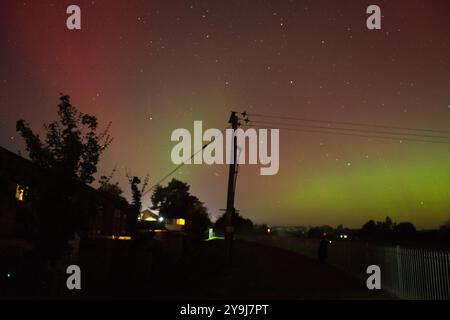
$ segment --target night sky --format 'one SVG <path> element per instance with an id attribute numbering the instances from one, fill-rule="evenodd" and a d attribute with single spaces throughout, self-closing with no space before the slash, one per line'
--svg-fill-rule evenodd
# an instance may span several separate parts
<path id="1" fill-rule="evenodd" d="M 60 91 L 70 95 L 74 105 L 82 111 L 96 115 L 103 126 L 112 120 L 113 143 L 101 159 L 98 175 L 108 173 L 117 165 L 116 177 L 129 195 L 125 172 L 141 176 L 150 175 L 150 184 L 154 183 L 175 167 L 170 158 L 170 152 L 175 143 L 170 141 L 171 132 L 178 127 L 192 130 L 194 120 L 203 120 L 205 128 L 224 128 L 231 110 L 253 113 L 450 131 L 450 1 L 300 1 L 139 1 L 135 0 L 93 1 L 33 1 L 1 0 L 0 5 L 0 145 L 14 152 L 25 149 L 22 139 L 15 131 L 15 121 L 23 117 L 37 130 L 55 118 Z M 437 227 L 450 218 L 450 144 L 441 144 L 280 130 L 280 170 L 277 176 L 259 176 L 259 166 L 241 166 L 237 184 L 236 208 L 255 222 L 276 225 L 339 225 L 358 227 L 370 219 L 380 220 L 389 215 L 397 222 L 411 221 L 420 229 Z M 193 192 L 205 203 L 214 219 L 226 205 L 227 165 L 201 166 L 183 166 L 174 176 L 190 184 Z M 66 7 L 71 4 L 80 5 L 82 14 L 82 31 L 69 31 L 66 27 Z M 366 8 L 372 4 L 380 5 L 383 17 L 381 30 L 370 31 L 366 27 Z M 144 200 L 145 205 L 150 205 L 149 194 Z"/>

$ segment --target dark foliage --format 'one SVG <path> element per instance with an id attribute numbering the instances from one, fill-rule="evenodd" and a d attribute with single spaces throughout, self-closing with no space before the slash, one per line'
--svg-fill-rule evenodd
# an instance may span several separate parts
<path id="1" fill-rule="evenodd" d="M 248 233 L 253 231 L 253 222 L 249 219 L 244 218 L 238 213 L 236 212 L 232 214 L 232 224 L 236 233 Z M 225 213 L 216 221 L 215 225 L 215 229 L 220 233 L 224 233 L 225 232 L 226 222 L 226 213 Z"/>
<path id="2" fill-rule="evenodd" d="M 58 107 L 58 120 L 43 126 L 47 134 L 44 143 L 39 136 L 33 132 L 28 123 L 23 120 L 18 120 L 16 124 L 16 129 L 25 140 L 28 153 L 31 160 L 42 168 L 49 169 L 58 174 L 66 178 L 77 180 L 83 183 L 89 183 L 93 182 L 100 156 L 109 145 L 112 140 L 108 134 L 109 126 L 102 133 L 97 133 L 98 123 L 96 117 L 79 112 L 70 102 L 70 97 L 66 95 L 62 95 Z"/>
<path id="3" fill-rule="evenodd" d="M 202 237 L 208 228 L 212 225 L 206 208 L 202 202 L 195 196 L 191 195 L 189 191 L 190 187 L 187 183 L 180 181 L 176 179 L 172 179 L 165 188 L 160 185 L 156 187 L 151 197 L 153 205 L 153 209 L 159 209 L 160 215 L 167 219 L 185 218 L 186 222 L 185 229 L 191 236 L 198 238 Z"/>
<path id="4" fill-rule="evenodd" d="M 412 223 L 408 222 L 394 223 L 390 217 L 386 217 L 385 221 L 380 222 L 376 222 L 371 220 L 364 224 L 360 231 L 360 237 L 367 239 L 381 239 L 385 240 L 392 239 L 402 239 L 404 240 L 411 239 L 416 236 L 417 232 L 415 227 Z"/>
<path id="5" fill-rule="evenodd" d="M 138 219 L 142 206 L 142 195 L 149 183 L 149 179 L 148 175 L 145 177 L 144 182 L 141 188 L 139 186 L 142 182 L 140 178 L 136 176 L 131 176 L 131 177 L 127 174 L 128 181 L 129 181 L 132 193 L 132 208 L 133 208 L 132 212 L 127 215 L 128 220 L 127 223 L 128 229 L 128 233 L 135 236 L 137 225 Z"/>
<path id="6" fill-rule="evenodd" d="M 34 219 L 38 247 L 45 256 L 51 259 L 56 259 L 69 249 L 67 242 L 75 232 L 83 233 L 87 223 L 87 212 L 92 210 L 79 191 L 84 184 L 93 182 L 100 156 L 109 145 L 112 140 L 108 134 L 109 126 L 101 133 L 97 133 L 98 123 L 96 117 L 80 112 L 70 104 L 70 96 L 62 95 L 58 107 L 58 120 L 44 126 L 46 136 L 43 142 L 37 133 L 36 135 L 24 120 L 17 120 L 16 129 L 24 139 L 31 161 L 43 170 L 46 174 L 45 188 L 38 190 L 32 190 L 33 205 L 37 215 Z"/>

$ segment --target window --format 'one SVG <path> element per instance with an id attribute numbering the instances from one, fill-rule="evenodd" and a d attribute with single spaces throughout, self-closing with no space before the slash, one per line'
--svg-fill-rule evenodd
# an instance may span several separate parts
<path id="1" fill-rule="evenodd" d="M 28 188 L 21 185 L 17 184 L 16 189 L 16 194 L 15 196 L 17 201 L 23 202 L 25 199 L 25 190 Z"/>
<path id="2" fill-rule="evenodd" d="M 179 225 L 185 225 L 185 219 L 179 218 L 181 219 L 176 219 L 176 224 Z"/>

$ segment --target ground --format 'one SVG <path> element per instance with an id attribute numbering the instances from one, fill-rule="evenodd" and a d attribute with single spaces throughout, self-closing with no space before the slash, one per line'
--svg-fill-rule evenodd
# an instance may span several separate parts
<path id="1" fill-rule="evenodd" d="M 103 258 L 99 254 L 84 261 L 92 260 L 81 268 L 85 270 L 82 296 L 87 298 L 107 296 L 111 297 L 167 299 L 387 299 L 391 298 L 385 292 L 368 290 L 364 281 L 356 279 L 332 266 L 320 264 L 313 260 L 298 254 L 277 248 L 272 248 L 244 241 L 234 241 L 232 265 L 228 261 L 224 240 L 215 240 L 186 245 L 184 254 L 177 256 L 173 250 L 168 250 L 157 247 L 151 249 L 152 255 L 139 253 L 134 255 L 124 244 L 122 250 L 116 248 L 112 257 Z M 95 258 L 95 269 L 92 263 Z"/>

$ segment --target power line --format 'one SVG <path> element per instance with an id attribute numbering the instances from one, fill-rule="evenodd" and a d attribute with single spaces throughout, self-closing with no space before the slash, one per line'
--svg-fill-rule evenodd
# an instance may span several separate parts
<path id="1" fill-rule="evenodd" d="M 330 130 L 339 130 L 353 132 L 360 132 L 374 134 L 400 135 L 412 136 L 424 138 L 450 139 L 450 136 L 429 135 L 413 133 L 404 132 L 382 131 L 373 130 L 369 130 L 354 128 L 330 127 L 312 125 L 300 124 L 296 124 L 272 121 L 268 122 L 264 121 L 257 121 L 249 120 L 250 123 L 254 123 L 259 124 L 273 126 L 288 126 L 296 128 L 308 128 Z"/>
<path id="2" fill-rule="evenodd" d="M 176 167 L 167 174 L 156 183 L 144 193 L 143 192 L 142 197 L 149 193 L 152 190 L 159 185 L 186 164 L 186 162 L 190 160 L 196 155 L 202 151 L 209 145 L 216 140 L 214 139 L 202 146 L 202 148 L 198 150 Z M 229 126 L 220 131 L 223 133 Z"/>
<path id="3" fill-rule="evenodd" d="M 425 140 L 408 138 L 403 137 L 381 136 L 364 134 L 350 133 L 340 132 L 336 131 L 336 132 L 331 131 L 306 129 L 295 128 L 281 127 L 276 127 L 279 129 L 294 131 L 307 132 L 312 133 L 335 134 L 349 136 L 363 137 L 367 138 L 380 139 L 394 140 L 399 141 L 405 141 L 422 142 L 431 143 L 450 144 L 450 141 Z M 253 127 L 263 129 L 268 129 L 261 126 L 254 125 Z"/>
<path id="4" fill-rule="evenodd" d="M 247 116 L 252 117 L 271 118 L 276 119 L 291 120 L 296 121 L 313 122 L 322 123 L 343 125 L 360 126 L 364 126 L 369 127 L 391 129 L 398 130 L 421 131 L 426 132 L 443 133 L 450 134 L 450 131 L 430 129 L 406 127 L 392 126 L 364 123 L 351 122 L 326 120 L 305 118 L 300 118 L 285 116 L 272 115 L 251 113 L 245 113 Z"/>

